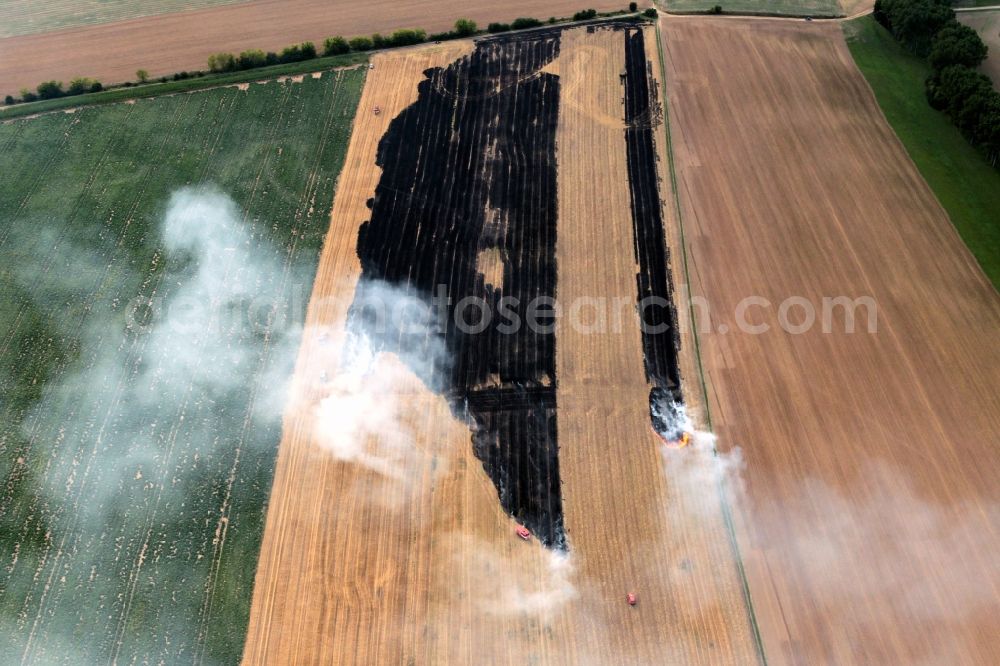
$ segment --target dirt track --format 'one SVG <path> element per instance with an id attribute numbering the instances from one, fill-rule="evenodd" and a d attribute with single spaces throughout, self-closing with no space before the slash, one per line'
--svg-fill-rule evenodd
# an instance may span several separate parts
<path id="1" fill-rule="evenodd" d="M 700 337 L 712 416 L 723 449 L 742 446 L 748 497 L 740 505 L 739 535 L 769 663 L 998 663 L 1000 578 L 997 569 L 1000 458 L 995 452 L 1000 423 L 999 299 L 884 120 L 865 81 L 852 62 L 837 24 L 662 19 L 671 119 L 693 294 L 707 298 L 712 314 Z M 856 334 L 844 333 L 844 316 L 835 316 L 833 333 L 823 334 L 819 325 L 795 336 L 778 329 L 777 305 L 791 296 L 803 297 L 820 309 L 822 297 L 873 297 L 878 304 L 877 333 L 868 335 L 862 308 Z M 772 306 L 749 308 L 749 322 L 770 324 L 772 330 L 758 335 L 736 331 L 736 306 L 747 296 L 764 296 Z M 803 309 L 794 308 L 788 319 L 800 324 Z"/>
<path id="2" fill-rule="evenodd" d="M 33 88 L 40 82 L 52 79 L 65 81 L 81 76 L 95 77 L 106 84 L 134 79 L 136 70 L 144 68 L 154 77 L 186 70 L 205 70 L 208 55 L 221 51 L 238 52 L 251 48 L 277 51 L 290 44 L 312 39 L 319 47 L 324 38 L 339 34 L 348 37 L 414 26 L 432 32 L 451 30 L 457 18 L 470 17 L 484 26 L 491 21 L 508 22 L 519 16 L 541 18 L 571 15 L 582 8 L 577 0 L 514 0 L 500 4 L 429 0 L 354 2 L 343 0 L 256 0 L 249 2 L 37 34 L 0 39 L 0 95 L 15 94 L 23 87 Z M 588 4 L 600 10 L 622 9 L 628 4 L 607 0 Z"/>
<path id="3" fill-rule="evenodd" d="M 375 147 L 391 120 L 415 97 L 423 69 L 459 57 L 459 44 L 437 51 L 418 50 L 377 56 L 363 95 L 308 316 L 309 325 L 296 376 L 297 398 L 287 416 L 259 566 L 245 663 L 478 663 L 489 657 L 491 663 L 753 663 L 755 650 L 738 572 L 714 484 L 682 475 L 691 456 L 664 458 L 657 436 L 651 432 L 641 333 L 633 316 L 621 330 L 587 334 L 560 326 L 556 334 L 560 463 L 569 558 L 513 537 L 514 522 L 502 512 L 494 485 L 473 454 L 468 426 L 452 418 L 446 399 L 432 395 L 414 378 L 394 386 L 417 441 L 404 478 L 388 482 L 362 465 L 335 460 L 317 447 L 311 411 L 327 389 L 316 381 L 320 368 L 333 367 L 336 344 L 322 343 L 315 331 L 326 325 L 334 341 L 342 335 L 345 301 L 327 303 L 329 297 L 350 295 L 360 271 L 356 251 L 359 223 L 372 214 L 365 203 L 376 189 Z M 563 35 L 560 55 L 542 71 L 560 76 L 560 113 L 557 133 L 559 233 L 557 245 L 560 302 L 587 295 L 636 301 L 636 274 L 625 152 L 622 86 L 625 46 L 622 32 L 574 30 Z M 632 610 L 623 602 L 626 590 L 639 593 L 639 606 Z M 647 30 L 647 55 L 656 56 L 654 34 Z"/>

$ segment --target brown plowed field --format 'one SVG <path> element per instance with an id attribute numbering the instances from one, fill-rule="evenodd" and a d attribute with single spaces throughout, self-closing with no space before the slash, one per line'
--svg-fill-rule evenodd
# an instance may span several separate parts
<path id="1" fill-rule="evenodd" d="M 509 22 L 519 16 L 542 18 L 569 16 L 583 7 L 577 0 L 513 0 L 509 2 L 472 4 L 450 0 L 423 0 L 356 2 L 345 0 L 256 0 L 249 2 L 133 19 L 117 22 L 0 39 L 0 95 L 15 94 L 23 87 L 34 88 L 39 82 L 54 79 L 65 81 L 82 76 L 97 78 L 106 84 L 135 79 L 135 72 L 142 67 L 155 77 L 185 70 L 205 70 L 208 56 L 219 51 L 238 52 L 252 48 L 277 51 L 290 44 L 312 39 L 320 47 L 323 39 L 334 35 L 353 36 L 413 27 L 435 32 L 451 30 L 457 18 L 469 17 L 484 26 L 491 21 Z M 601 0 L 587 4 L 601 10 L 621 9 L 628 4 L 610 0 Z"/>
<path id="2" fill-rule="evenodd" d="M 700 337 L 711 412 L 722 450 L 742 446 L 747 494 L 737 512 L 738 531 L 764 645 L 770 663 L 998 663 L 1000 576 L 997 569 L 1000 460 L 996 448 L 1000 431 L 1000 300 L 884 119 L 866 83 L 852 61 L 838 25 L 705 19 L 678 21 L 662 19 L 671 123 L 693 295 L 706 297 L 712 314 Z M 809 300 L 820 315 L 822 297 L 873 297 L 877 304 L 877 333 L 868 334 L 863 307 L 855 334 L 845 333 L 843 314 L 834 317 L 832 332 L 823 333 L 820 323 L 798 336 L 779 330 L 778 304 L 795 295 Z M 746 319 L 772 327 L 758 335 L 736 331 L 736 306 L 749 295 L 767 298 L 771 307 L 752 306 Z M 793 325 L 803 322 L 801 306 L 788 315 Z"/>
<path id="3" fill-rule="evenodd" d="M 297 371 L 295 397 L 287 414 L 258 572 L 245 657 L 246 663 L 684 663 L 753 664 L 756 653 L 737 566 L 714 482 L 691 474 L 683 456 L 705 455 L 705 450 L 676 451 L 666 458 L 651 429 L 640 332 L 633 314 L 621 329 L 588 334 L 560 325 L 557 336 L 559 454 L 569 558 L 517 539 L 480 461 L 473 456 L 468 426 L 454 419 L 444 398 L 432 395 L 414 378 L 393 387 L 394 399 L 408 406 L 401 418 L 416 435 L 404 476 L 389 482 L 363 465 L 341 462 L 320 450 L 313 433 L 315 407 L 328 390 L 316 380 L 321 368 L 333 367 L 335 341 L 342 337 L 344 313 L 360 271 L 356 251 L 359 224 L 371 214 L 365 203 L 376 187 L 375 149 L 390 120 L 415 98 L 423 69 L 458 58 L 464 45 L 376 55 L 361 102 L 308 315 L 309 324 Z M 620 298 L 634 314 L 636 276 L 625 152 L 622 87 L 625 47 L 622 32 L 575 30 L 563 33 L 560 56 L 544 70 L 560 77 L 560 112 L 557 132 L 559 229 L 557 247 L 560 303 L 570 303 L 577 297 Z M 630 609 L 623 598 L 628 590 L 639 594 L 639 606 Z M 656 57 L 655 34 L 647 31 L 647 54 Z"/>

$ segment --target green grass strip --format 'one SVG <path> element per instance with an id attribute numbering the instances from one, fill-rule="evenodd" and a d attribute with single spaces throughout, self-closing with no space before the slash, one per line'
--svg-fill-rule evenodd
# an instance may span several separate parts
<path id="1" fill-rule="evenodd" d="M 983 155 L 970 145 L 946 115 L 931 108 L 925 96 L 924 81 L 932 72 L 926 62 L 906 52 L 891 35 L 870 16 L 844 22 L 844 32 L 854 60 L 871 87 L 884 114 L 910 156 L 946 211 L 961 236 L 994 286 L 1000 289 L 1000 170 L 990 165 Z"/>

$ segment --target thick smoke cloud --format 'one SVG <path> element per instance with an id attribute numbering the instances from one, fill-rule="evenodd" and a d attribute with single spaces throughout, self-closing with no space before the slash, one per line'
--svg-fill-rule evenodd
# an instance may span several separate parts
<path id="1" fill-rule="evenodd" d="M 322 397 L 312 411 L 312 429 L 318 446 L 338 460 L 363 467 L 376 475 L 372 498 L 383 504 L 399 505 L 438 452 L 436 443 L 442 439 L 435 430 L 446 425 L 431 423 L 426 416 L 429 401 L 439 398 L 425 389 L 439 390 L 447 376 L 449 357 L 432 308 L 420 294 L 379 281 L 363 280 L 356 287 L 348 320 L 329 327 L 314 327 L 307 333 L 321 350 L 316 356 L 323 360 L 314 380 Z M 393 353 L 381 351 L 388 348 L 394 349 Z"/>

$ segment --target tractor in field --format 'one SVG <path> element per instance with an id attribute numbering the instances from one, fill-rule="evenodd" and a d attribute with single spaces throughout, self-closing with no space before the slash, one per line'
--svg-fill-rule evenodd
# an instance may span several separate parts
<path id="1" fill-rule="evenodd" d="M 522 525 L 517 525 L 515 532 L 520 539 L 527 541 L 531 539 L 531 532 L 527 528 Z"/>
<path id="2" fill-rule="evenodd" d="M 626 600 L 629 606 L 636 606 L 637 602 L 637 596 L 634 592 L 629 592 L 626 596 Z"/>

